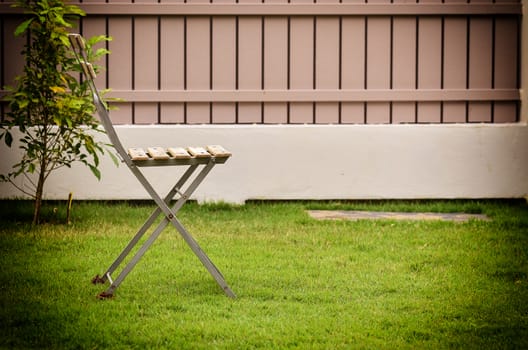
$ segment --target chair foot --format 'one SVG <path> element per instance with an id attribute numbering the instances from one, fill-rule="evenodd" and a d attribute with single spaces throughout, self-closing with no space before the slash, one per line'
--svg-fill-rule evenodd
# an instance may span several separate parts
<path id="1" fill-rule="evenodd" d="M 237 297 L 235 293 L 228 287 L 227 286 L 223 288 L 224 291 L 229 298 L 236 299 Z"/>
<path id="2" fill-rule="evenodd" d="M 105 291 L 100 293 L 97 296 L 98 299 L 100 300 L 104 300 L 113 298 L 113 293 L 109 293 Z"/>
<path id="3" fill-rule="evenodd" d="M 103 277 L 98 276 L 100 275 L 96 275 L 96 276 L 92 278 L 91 282 L 93 283 L 91 284 L 104 284 L 106 281 L 107 280 Z"/>

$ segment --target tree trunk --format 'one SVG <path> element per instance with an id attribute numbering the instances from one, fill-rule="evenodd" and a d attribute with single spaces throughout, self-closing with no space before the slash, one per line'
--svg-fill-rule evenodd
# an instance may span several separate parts
<path id="1" fill-rule="evenodd" d="M 40 223 L 40 218 L 42 202 L 44 184 L 46 177 L 45 178 L 46 160 L 42 158 L 39 174 L 37 186 L 35 196 L 34 210 L 33 221 L 33 225 L 36 225 Z"/>

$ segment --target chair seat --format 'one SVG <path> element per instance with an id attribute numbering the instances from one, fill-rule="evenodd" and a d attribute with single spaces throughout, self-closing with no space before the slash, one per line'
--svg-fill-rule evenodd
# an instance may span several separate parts
<path id="1" fill-rule="evenodd" d="M 136 165 L 145 166 L 168 165 L 179 165 L 202 164 L 206 163 L 213 157 L 217 163 L 224 163 L 232 154 L 220 145 L 210 145 L 205 147 L 198 147 L 194 146 L 185 148 L 181 147 L 170 147 L 166 149 L 162 147 L 147 147 L 147 152 L 142 148 L 128 148 L 128 154 L 131 159 Z"/>

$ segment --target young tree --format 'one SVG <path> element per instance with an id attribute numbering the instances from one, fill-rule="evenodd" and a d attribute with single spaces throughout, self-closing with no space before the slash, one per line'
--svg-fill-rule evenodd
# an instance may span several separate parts
<path id="1" fill-rule="evenodd" d="M 94 139 L 95 134 L 102 131 L 97 120 L 93 117 L 95 110 L 87 83 L 79 79 L 81 68 L 74 58 L 69 46 L 68 31 L 84 12 L 75 5 L 66 5 L 63 0 L 17 0 L 14 6 L 24 9 L 25 19 L 16 29 L 15 36 L 25 35 L 27 39 L 22 54 L 25 59 L 24 73 L 16 78 L 15 87 L 7 87 L 8 94 L 5 98 L 9 106 L 6 117 L 0 124 L 0 139 L 4 139 L 7 146 L 12 147 L 14 135 L 20 135 L 17 144 L 23 152 L 22 158 L 13 167 L 13 171 L 8 174 L 0 175 L 0 180 L 10 182 L 21 191 L 34 199 L 33 224 L 39 223 L 45 182 L 53 171 L 63 167 L 70 167 L 75 162 L 80 162 L 88 166 L 96 177 L 100 179 L 99 164 L 99 155 L 103 154 L 108 145 Z M 109 53 L 105 48 L 96 49 L 92 48 L 96 43 L 110 39 L 104 36 L 97 36 L 88 40 L 86 45 L 90 60 L 93 61 Z M 27 186 L 20 186 L 13 180 L 20 176 L 26 177 Z"/>

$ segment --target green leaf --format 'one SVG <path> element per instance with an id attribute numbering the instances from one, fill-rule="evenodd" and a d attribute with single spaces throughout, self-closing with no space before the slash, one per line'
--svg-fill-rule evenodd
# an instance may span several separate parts
<path id="1" fill-rule="evenodd" d="M 16 29 L 14 34 L 16 35 L 14 36 L 19 36 L 25 32 L 26 32 L 28 28 L 31 24 L 33 22 L 34 18 L 30 18 L 19 25 Z"/>
<path id="2" fill-rule="evenodd" d="M 11 147 L 13 139 L 12 134 L 8 131 L 6 131 L 5 134 L 5 144 L 9 147 Z"/>
<path id="3" fill-rule="evenodd" d="M 95 57 L 98 58 L 104 55 L 106 55 L 110 54 L 110 51 L 108 49 L 104 48 L 100 48 L 98 49 L 97 49 L 95 53 Z"/>
<path id="4" fill-rule="evenodd" d="M 84 10 L 75 5 L 66 5 L 64 10 L 70 14 L 72 14 L 80 16 L 85 16 L 86 14 Z"/>
<path id="5" fill-rule="evenodd" d="M 89 164 L 89 166 L 91 170 L 95 177 L 99 180 L 101 179 L 101 174 L 99 170 L 93 165 Z"/>
<path id="6" fill-rule="evenodd" d="M 56 22 L 60 25 L 64 27 L 71 27 L 71 24 L 64 20 L 64 18 L 60 16 L 57 16 L 56 18 Z"/>
<path id="7" fill-rule="evenodd" d="M 108 152 L 112 160 L 115 165 L 115 166 L 119 166 L 119 160 L 116 156 L 112 151 L 110 151 Z"/>
<path id="8" fill-rule="evenodd" d="M 63 125 L 62 124 L 62 122 L 60 116 L 56 115 L 53 118 L 54 123 L 59 126 Z"/>
<path id="9" fill-rule="evenodd" d="M 24 109 L 28 106 L 29 102 L 29 100 L 25 99 L 27 100 L 18 100 L 18 106 L 20 109 Z"/>
<path id="10" fill-rule="evenodd" d="M 109 37 L 105 35 L 95 35 L 97 36 L 93 36 L 88 39 L 87 44 L 90 46 L 92 46 L 97 43 L 104 41 L 112 41 L 112 37 Z"/>

